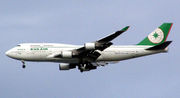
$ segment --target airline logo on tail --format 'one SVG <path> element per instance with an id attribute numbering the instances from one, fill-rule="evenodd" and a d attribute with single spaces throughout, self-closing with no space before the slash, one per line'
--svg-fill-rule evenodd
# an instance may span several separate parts
<path id="1" fill-rule="evenodd" d="M 157 29 L 153 31 L 153 32 L 148 35 L 149 42 L 150 40 L 151 42 L 156 44 L 161 42 L 164 38 L 164 34 L 162 30 L 158 28 Z"/>
<path id="2" fill-rule="evenodd" d="M 139 43 L 136 45 L 158 45 L 163 43 L 167 41 L 166 40 L 167 38 L 173 23 L 164 23 L 152 32 L 143 40 Z"/>

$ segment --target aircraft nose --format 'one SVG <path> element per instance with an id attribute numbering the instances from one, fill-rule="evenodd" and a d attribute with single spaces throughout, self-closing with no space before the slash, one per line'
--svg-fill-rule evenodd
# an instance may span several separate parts
<path id="1" fill-rule="evenodd" d="M 15 50 L 14 52 L 14 48 L 12 49 L 11 49 L 5 52 L 6 56 L 7 56 L 14 59 L 19 59 L 20 57 L 16 52 Z"/>
<path id="2" fill-rule="evenodd" d="M 5 52 L 6 56 L 11 57 L 12 57 L 12 55 L 11 50 L 9 50 Z"/>
<path id="3" fill-rule="evenodd" d="M 10 50 L 9 50 L 5 52 L 6 56 L 10 57 Z"/>

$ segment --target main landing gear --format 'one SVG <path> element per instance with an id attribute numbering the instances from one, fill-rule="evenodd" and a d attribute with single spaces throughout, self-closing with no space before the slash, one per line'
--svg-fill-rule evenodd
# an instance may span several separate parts
<path id="1" fill-rule="evenodd" d="M 22 66 L 23 69 L 27 68 L 26 67 L 25 62 L 23 60 L 21 61 L 23 65 Z"/>

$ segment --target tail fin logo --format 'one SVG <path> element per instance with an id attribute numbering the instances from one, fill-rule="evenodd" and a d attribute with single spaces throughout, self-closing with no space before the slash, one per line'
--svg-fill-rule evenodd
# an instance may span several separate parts
<path id="1" fill-rule="evenodd" d="M 149 42 L 150 41 L 153 43 L 157 44 L 163 41 L 164 37 L 164 35 L 163 31 L 159 28 L 157 28 L 157 29 L 153 31 L 153 32 L 148 35 Z"/>

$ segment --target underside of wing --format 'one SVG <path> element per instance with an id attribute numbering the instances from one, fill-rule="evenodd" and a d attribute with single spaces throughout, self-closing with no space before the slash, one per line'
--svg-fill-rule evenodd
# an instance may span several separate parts
<path id="1" fill-rule="evenodd" d="M 128 30 L 129 26 L 126 26 L 126 27 L 106 37 L 94 42 L 90 43 L 86 43 L 83 45 L 85 46 L 78 49 L 73 50 L 74 55 L 77 57 L 83 57 L 81 58 L 87 57 L 93 59 L 91 60 L 96 60 L 101 54 L 96 50 L 102 51 L 107 48 L 113 44 L 111 41 L 119 36 L 119 35 Z"/>
<path id="2" fill-rule="evenodd" d="M 117 37 L 124 32 L 128 30 L 129 26 L 127 26 L 122 29 L 118 31 L 117 31 L 114 33 L 108 36 L 97 41 L 99 43 L 106 43 L 111 41 Z"/>

